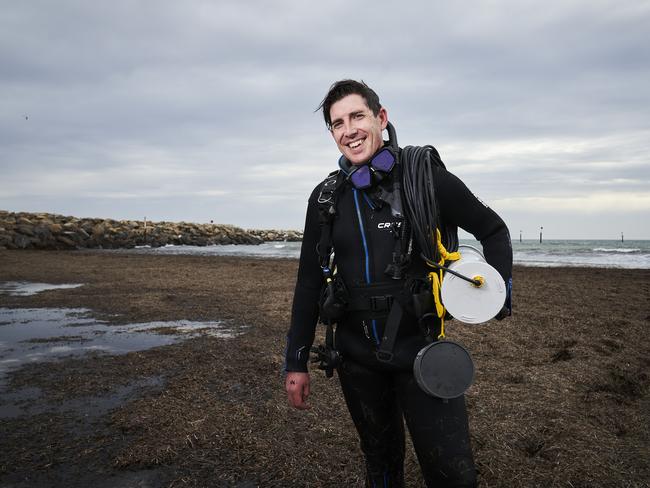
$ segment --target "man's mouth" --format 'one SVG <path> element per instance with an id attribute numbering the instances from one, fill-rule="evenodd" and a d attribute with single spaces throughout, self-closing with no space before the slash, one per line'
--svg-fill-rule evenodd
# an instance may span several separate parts
<path id="1" fill-rule="evenodd" d="M 354 141 L 347 146 L 351 148 L 352 149 L 354 149 L 358 147 L 363 143 L 364 139 L 359 139 L 361 140 Z"/>

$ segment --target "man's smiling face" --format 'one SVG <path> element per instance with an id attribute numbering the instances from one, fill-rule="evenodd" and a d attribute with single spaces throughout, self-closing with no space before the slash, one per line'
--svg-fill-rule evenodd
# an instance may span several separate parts
<path id="1" fill-rule="evenodd" d="M 345 97 L 333 104 L 330 109 L 331 126 L 330 131 L 341 153 L 354 165 L 365 164 L 383 145 L 382 132 L 386 127 L 388 120 L 386 110 L 382 107 L 375 116 L 362 96 L 353 94 Z"/>

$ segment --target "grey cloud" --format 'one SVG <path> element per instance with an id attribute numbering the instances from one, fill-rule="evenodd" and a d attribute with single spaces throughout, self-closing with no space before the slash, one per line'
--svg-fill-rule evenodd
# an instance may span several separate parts
<path id="1" fill-rule="evenodd" d="M 0 146 L 0 171 L 13 190 L 0 190 L 0 208 L 78 209 L 123 215 L 158 212 L 161 218 L 205 219 L 210 208 L 250 226 L 302 226 L 304 201 L 315 184 L 336 165 L 337 151 L 315 109 L 331 82 L 342 77 L 363 78 L 378 91 L 397 127 L 401 144 L 436 144 L 448 165 L 479 195 L 498 201 L 505 193 L 513 197 L 592 195 L 598 192 L 647 193 L 650 114 L 650 52 L 646 39 L 650 8 L 642 2 L 577 1 L 545 4 L 508 1 L 467 5 L 412 2 L 391 13 L 372 2 L 206 2 L 114 2 L 102 5 L 69 0 L 53 4 L 45 2 L 16 3 L 0 12 Z"/>

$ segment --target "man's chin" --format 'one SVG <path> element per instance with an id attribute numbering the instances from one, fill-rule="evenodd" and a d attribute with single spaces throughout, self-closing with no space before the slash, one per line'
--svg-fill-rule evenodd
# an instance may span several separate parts
<path id="1" fill-rule="evenodd" d="M 364 155 L 346 155 L 346 158 L 351 164 L 356 166 L 365 164 L 369 158 Z"/>

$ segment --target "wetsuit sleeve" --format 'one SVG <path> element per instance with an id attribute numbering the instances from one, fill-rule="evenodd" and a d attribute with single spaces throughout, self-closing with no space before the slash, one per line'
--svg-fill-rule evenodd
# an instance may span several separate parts
<path id="1" fill-rule="evenodd" d="M 508 309 L 511 305 L 510 301 L 512 281 L 512 245 L 508 229 L 505 223 L 494 211 L 475 196 L 459 178 L 442 168 L 436 168 L 434 184 L 441 216 L 444 221 L 456 225 L 473 235 L 481 243 L 486 260 L 491 265 L 502 275 L 508 291 L 507 302 Z"/>
<path id="2" fill-rule="evenodd" d="M 285 372 L 308 372 L 307 364 L 311 347 L 313 343 L 318 316 L 318 303 L 322 281 L 322 274 L 316 249 L 318 243 L 320 239 L 320 230 L 317 200 L 320 185 L 312 193 L 308 204 L 300 256 L 297 280 L 293 299 L 291 323 L 287 336 L 287 342 L 285 360 Z"/>

